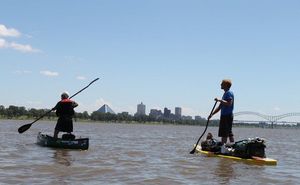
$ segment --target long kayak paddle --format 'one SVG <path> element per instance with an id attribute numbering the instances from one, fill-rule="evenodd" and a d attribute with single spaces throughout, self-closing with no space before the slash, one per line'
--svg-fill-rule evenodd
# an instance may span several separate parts
<path id="1" fill-rule="evenodd" d="M 18 128 L 18 131 L 20 134 L 24 132 L 30 128 L 32 124 L 36 122 L 41 119 L 52 111 L 52 109 L 50 110 L 38 118 L 32 122 L 28 124 L 26 124 Z M 100 79 L 98 78 L 97 78 L 91 82 L 85 87 L 73 95 L 68 99 L 70 99 L 80 93 L 87 88 L 93 83 L 98 80 Z"/>

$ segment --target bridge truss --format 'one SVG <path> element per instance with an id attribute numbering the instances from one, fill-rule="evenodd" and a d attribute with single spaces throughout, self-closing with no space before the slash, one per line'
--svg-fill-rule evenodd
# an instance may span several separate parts
<path id="1" fill-rule="evenodd" d="M 287 117 L 300 116 L 300 113 L 298 112 L 289 113 L 278 115 L 273 116 L 271 115 L 267 115 L 255 112 L 249 111 L 240 111 L 242 112 L 238 112 L 234 113 L 235 118 L 236 116 L 247 115 L 252 115 L 260 117 L 267 121 L 271 122 L 271 123 L 273 127 L 273 124 L 277 122 L 277 121 Z"/>

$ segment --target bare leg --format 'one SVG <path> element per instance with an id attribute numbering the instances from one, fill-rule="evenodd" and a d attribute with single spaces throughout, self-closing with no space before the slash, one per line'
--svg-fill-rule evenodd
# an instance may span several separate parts
<path id="1" fill-rule="evenodd" d="M 232 144 L 234 141 L 234 136 L 232 132 L 232 130 L 229 134 L 229 139 Z"/>
<path id="2" fill-rule="evenodd" d="M 221 142 L 223 143 L 221 144 L 226 144 L 227 142 L 227 137 L 222 137 Z"/>
<path id="3" fill-rule="evenodd" d="M 234 137 L 232 136 L 230 136 L 229 139 L 232 144 L 234 141 Z"/>

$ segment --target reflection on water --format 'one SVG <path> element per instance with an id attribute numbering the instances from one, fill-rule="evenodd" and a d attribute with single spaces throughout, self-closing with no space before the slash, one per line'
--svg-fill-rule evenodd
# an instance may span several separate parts
<path id="1" fill-rule="evenodd" d="M 293 185 L 299 183 L 299 148 L 296 143 L 300 143 L 299 130 L 277 129 L 235 128 L 235 135 L 237 140 L 252 137 L 263 137 L 268 141 L 266 150 L 267 156 L 278 160 L 278 166 L 265 166 L 251 165 L 233 160 L 214 157 L 207 157 L 197 154 L 193 155 L 189 153 L 204 127 L 190 126 L 156 125 L 86 123 L 74 123 L 75 135 L 90 138 L 90 146 L 88 151 L 56 149 L 38 146 L 36 140 L 38 132 L 47 133 L 52 132 L 55 122 L 40 122 L 21 135 L 17 133 L 17 128 L 29 122 L 14 121 L 0 121 L 0 149 L 0 184 L 67 184 L 131 184 L 175 184 L 207 185 L 222 184 L 227 185 L 254 184 L 279 185 L 284 184 Z M 207 132 L 217 133 L 217 127 L 209 127 Z"/>
<path id="2" fill-rule="evenodd" d="M 230 180 L 235 176 L 235 172 L 233 166 L 233 161 L 226 159 L 218 159 L 216 165 L 215 172 L 214 170 L 214 175 L 217 180 L 218 183 L 219 181 L 219 184 L 223 184 L 225 185 L 230 184 Z"/>
<path id="3" fill-rule="evenodd" d="M 70 152 L 69 154 L 70 151 L 63 149 L 58 149 L 54 151 L 54 153 L 53 157 L 56 163 L 66 166 L 71 166 L 72 162 L 71 164 L 72 160 Z"/>

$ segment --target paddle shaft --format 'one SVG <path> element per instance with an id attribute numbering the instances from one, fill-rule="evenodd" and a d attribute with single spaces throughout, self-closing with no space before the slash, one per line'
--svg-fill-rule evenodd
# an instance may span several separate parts
<path id="1" fill-rule="evenodd" d="M 205 133 L 208 127 L 208 124 L 210 119 L 208 119 L 206 125 L 204 132 L 203 132 L 197 141 L 194 148 L 193 149 L 190 153 L 191 154 L 193 154 L 194 153 L 199 142 L 202 137 Z M 209 118 L 211 116 L 214 110 L 217 103 L 217 101 L 215 101 L 215 103 L 210 113 L 210 114 Z"/>
<path id="2" fill-rule="evenodd" d="M 29 129 L 31 125 L 41 119 L 45 116 L 51 112 L 52 112 L 52 109 L 50 110 L 38 118 L 34 121 L 28 124 L 21 126 L 18 130 L 19 133 L 23 133 L 24 132 L 28 129 Z M 73 98 L 75 96 L 80 93 L 87 88 L 93 83 L 98 80 L 100 79 L 98 78 L 97 78 L 91 82 L 85 87 L 70 97 L 69 99 Z"/>
<path id="3" fill-rule="evenodd" d="M 91 82 L 85 87 L 70 97 L 69 99 L 73 98 L 75 96 L 80 93 L 87 88 L 93 83 L 98 80 L 100 79 L 98 78 L 97 78 Z"/>
<path id="4" fill-rule="evenodd" d="M 74 97 L 75 96 L 80 93 L 87 88 L 93 83 L 99 79 L 100 78 L 97 78 L 91 82 L 85 87 L 70 97 L 68 98 L 70 99 Z M 45 116 L 51 112 L 52 112 L 52 109 L 50 110 L 41 116 L 37 119 L 30 124 L 32 124 L 41 119 Z"/>

